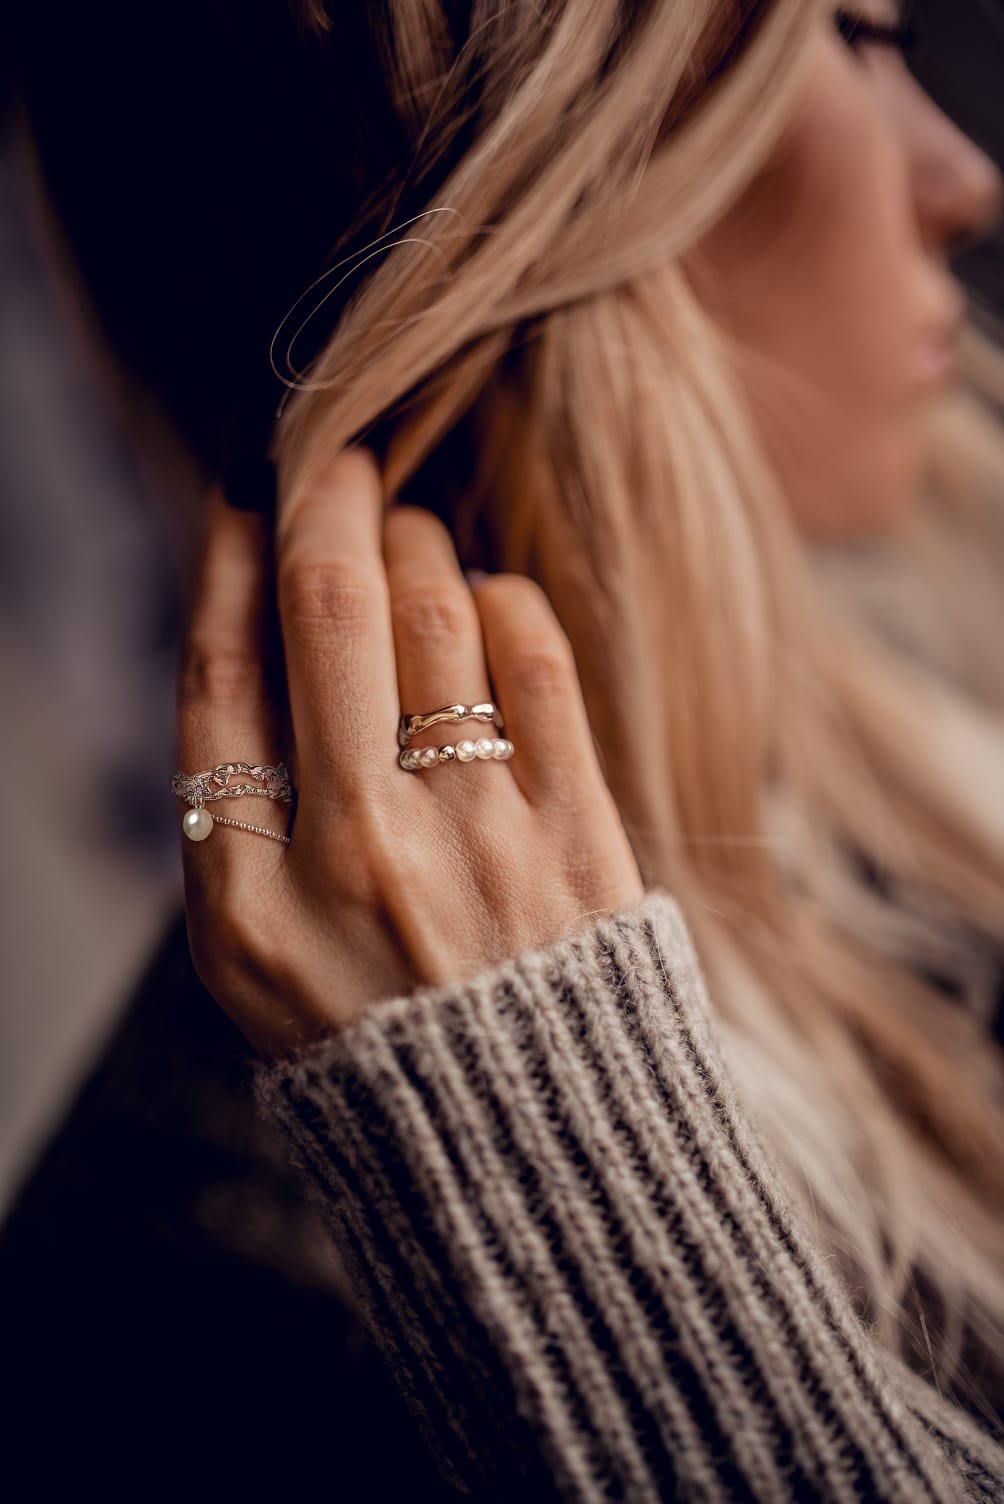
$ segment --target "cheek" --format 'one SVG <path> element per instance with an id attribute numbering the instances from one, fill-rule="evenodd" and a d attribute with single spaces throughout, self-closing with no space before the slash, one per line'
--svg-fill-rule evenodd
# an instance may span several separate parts
<path id="1" fill-rule="evenodd" d="M 821 44 L 803 108 L 784 145 L 738 205 L 705 241 L 691 265 L 698 294 L 733 339 L 741 378 L 799 521 L 816 534 L 884 526 L 904 508 L 916 486 L 920 463 L 915 344 L 927 273 L 917 233 L 905 164 L 893 135 L 870 100 L 857 63 L 828 40 Z"/>

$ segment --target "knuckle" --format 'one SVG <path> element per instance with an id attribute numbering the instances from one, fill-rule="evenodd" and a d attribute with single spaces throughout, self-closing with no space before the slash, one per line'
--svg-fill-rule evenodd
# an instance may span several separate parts
<path id="1" fill-rule="evenodd" d="M 322 561 L 306 559 L 289 562 L 279 572 L 277 589 L 281 614 L 287 619 L 304 623 L 333 624 L 348 628 L 367 625 L 372 621 L 379 583 L 374 571 L 352 559 L 343 558 Z"/>
<path id="2" fill-rule="evenodd" d="M 330 883 L 338 895 L 340 905 L 347 907 L 373 906 L 378 903 L 382 887 L 379 877 L 381 869 L 381 852 L 394 849 L 391 840 L 384 843 L 374 839 L 374 833 L 368 829 L 368 823 L 360 813 L 345 822 L 342 829 L 328 845 L 325 854 L 325 864 L 330 875 Z M 401 844 L 398 837 L 397 846 L 399 850 Z"/>
<path id="3" fill-rule="evenodd" d="M 214 907 L 211 923 L 208 914 L 193 913 L 189 908 L 188 919 L 189 948 L 195 970 L 203 986 L 218 1001 L 222 1002 L 234 985 L 236 978 L 235 960 L 238 953 L 228 942 L 228 927 L 226 917 Z"/>
<path id="4" fill-rule="evenodd" d="M 406 591 L 397 593 L 393 607 L 395 620 L 399 629 L 407 635 L 433 641 L 453 642 L 470 630 L 474 621 L 471 606 L 459 591 L 454 592 L 439 585 L 410 585 Z"/>
<path id="5" fill-rule="evenodd" d="M 508 656 L 509 673 L 525 692 L 536 695 L 545 695 L 566 690 L 575 672 L 570 646 L 564 636 L 536 637 L 515 642 L 511 645 Z"/>
<path id="6" fill-rule="evenodd" d="M 255 968 L 255 964 L 245 948 L 243 935 L 218 918 L 210 935 L 199 930 L 191 935 L 190 946 L 194 968 L 202 984 L 212 997 L 224 1007 L 243 991 L 247 975 Z"/>
<path id="7" fill-rule="evenodd" d="M 262 874 L 229 866 L 216 882 L 211 914 L 203 915 L 198 928 L 198 951 L 202 967 L 213 976 L 219 986 L 237 984 L 241 978 L 254 974 L 265 978 L 278 976 L 282 961 L 281 924 L 277 927 L 274 921 L 284 907 L 281 895 L 272 884 L 268 905 L 262 902 L 263 884 Z"/>
<path id="8" fill-rule="evenodd" d="M 179 660 L 177 678 L 179 704 L 183 706 L 204 703 L 225 704 L 242 704 L 250 700 L 260 701 L 266 693 L 262 662 L 244 650 L 190 638 L 184 645 Z"/>
<path id="9" fill-rule="evenodd" d="M 229 958 L 231 966 L 241 970 L 252 969 L 266 974 L 270 973 L 277 959 L 269 928 L 262 913 L 260 904 L 241 901 L 242 896 L 238 890 L 226 905 L 221 924 L 220 944 L 222 952 Z"/>
<path id="10" fill-rule="evenodd" d="M 408 844 L 401 838 L 411 810 L 399 784 L 407 782 L 402 772 L 385 780 L 371 767 L 364 777 L 349 777 L 339 783 L 336 812 L 322 820 L 313 819 L 301 824 L 305 812 L 300 810 L 292 827 L 292 842 L 283 867 L 293 874 L 292 887 L 303 893 L 321 885 L 325 898 L 341 906 L 352 900 L 377 903 L 378 895 L 374 880 L 373 856 L 384 846 L 395 851 Z M 295 898 L 286 904 L 287 911 L 296 903 Z M 249 908 L 256 907 L 252 893 Z M 291 915 L 291 926 L 299 921 Z M 271 903 L 273 918 L 277 906 Z"/>

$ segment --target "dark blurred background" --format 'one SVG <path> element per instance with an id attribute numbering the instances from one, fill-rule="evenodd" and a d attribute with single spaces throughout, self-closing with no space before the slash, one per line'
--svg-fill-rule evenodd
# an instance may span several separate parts
<path id="1" fill-rule="evenodd" d="M 0 942 L 4 968 L 0 1026 L 0 1214 L 117 1023 L 131 986 L 181 903 L 178 810 L 166 787 L 174 765 L 174 659 L 202 478 L 208 468 L 256 447 L 278 394 L 267 366 L 267 334 L 313 275 L 340 228 L 324 184 L 298 173 L 297 133 L 322 129 L 347 152 L 364 116 L 354 101 L 328 100 L 306 115 L 296 113 L 295 38 L 280 6 L 246 6 L 240 26 L 269 41 L 254 54 L 272 59 L 268 79 L 244 70 L 238 35 L 218 18 L 227 7 L 180 2 L 167 13 L 126 5 L 21 7 L 20 39 L 3 49 L 0 222 L 0 686 L 8 709 L 3 755 L 6 808 Z M 947 111 L 1004 166 L 1004 3 L 1000 0 L 917 0 L 909 15 L 918 35 L 910 66 Z M 164 413 L 136 375 L 113 362 L 36 169 L 29 133 L 34 119 L 72 233 L 89 266 L 104 265 L 117 313 L 116 344 L 141 372 L 150 341 L 175 339 L 189 422 L 202 465 L 164 443 Z M 224 455 L 198 430 L 200 401 L 229 382 L 221 350 L 247 374 L 254 401 L 229 424 Z M 198 222 L 158 225 L 149 184 L 197 157 L 203 175 Z M 1004 320 L 1004 230 L 958 263 L 979 311 Z M 252 181 L 261 183 L 258 253 L 245 254 L 230 203 Z M 156 145 L 132 138 L 133 115 L 156 113 L 161 93 L 172 125 Z M 227 299 L 208 282 L 200 305 L 185 280 L 186 261 L 212 260 Z M 284 228 L 292 222 L 309 227 L 300 253 Z M 117 45 L 95 46 L 98 17 Z"/>

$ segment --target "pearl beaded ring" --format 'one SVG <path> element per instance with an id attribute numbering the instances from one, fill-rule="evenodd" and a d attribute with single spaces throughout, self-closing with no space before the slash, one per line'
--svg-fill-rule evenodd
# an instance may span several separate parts
<path id="1" fill-rule="evenodd" d="M 448 761 L 470 762 L 476 760 L 509 760 L 515 751 L 513 743 L 507 739 L 483 737 L 476 740 L 462 740 L 456 743 L 401 751 L 398 758 L 399 764 L 404 770 L 417 771 Z"/>

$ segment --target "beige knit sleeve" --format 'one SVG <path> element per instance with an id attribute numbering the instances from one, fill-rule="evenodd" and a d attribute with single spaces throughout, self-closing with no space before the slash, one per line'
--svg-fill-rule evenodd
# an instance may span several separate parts
<path id="1" fill-rule="evenodd" d="M 550 947 L 507 960 L 470 979 L 378 1003 L 352 1028 L 256 1075 L 256 1100 L 288 1136 L 295 1157 L 325 1201 L 361 1309 L 454 1488 L 480 1500 L 771 1501 L 1004 1501 L 1004 1453 L 964 1413 L 927 1397 L 927 1385 L 906 1382 L 874 1347 L 825 1261 L 794 1214 L 741 1112 L 715 1043 L 714 1022 L 686 924 L 673 897 L 657 888 L 636 905 Z"/>

